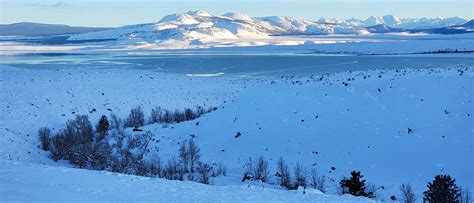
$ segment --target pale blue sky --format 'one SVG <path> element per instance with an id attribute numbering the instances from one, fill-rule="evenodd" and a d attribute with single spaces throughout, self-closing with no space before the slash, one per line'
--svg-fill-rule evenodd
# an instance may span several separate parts
<path id="1" fill-rule="evenodd" d="M 272 15 L 289 16 L 311 20 L 316 20 L 321 17 L 356 18 L 364 19 L 372 15 L 376 16 L 390 14 L 401 17 L 446 17 L 457 16 L 472 20 L 474 11 L 473 0 L 207 0 L 201 1 L 191 0 L 85 0 L 0 0 L 0 23 L 30 22 L 53 23 L 86 26 L 119 26 L 129 24 L 145 23 L 157 21 L 167 14 L 184 12 L 192 10 L 206 10 L 214 14 L 222 14 L 233 11 L 246 13 L 252 16 L 265 16 Z"/>

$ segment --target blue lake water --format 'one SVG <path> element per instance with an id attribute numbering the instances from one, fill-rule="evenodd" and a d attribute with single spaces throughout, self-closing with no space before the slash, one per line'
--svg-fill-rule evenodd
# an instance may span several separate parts
<path id="1" fill-rule="evenodd" d="M 256 53 L 210 52 L 178 52 L 142 53 L 106 53 L 84 54 L 44 54 L 32 55 L 0 56 L 0 63 L 18 67 L 35 68 L 117 68 L 146 69 L 168 73 L 185 74 L 218 74 L 228 76 L 260 76 L 305 75 L 349 71 L 380 69 L 429 68 L 462 67 L 474 67 L 474 55 L 427 55 L 405 56 L 369 56 L 339 55 L 320 55 L 285 53 L 268 53 L 260 52 Z"/>

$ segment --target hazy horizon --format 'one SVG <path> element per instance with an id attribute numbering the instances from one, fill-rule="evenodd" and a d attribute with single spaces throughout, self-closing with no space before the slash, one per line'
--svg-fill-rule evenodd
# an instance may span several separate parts
<path id="1" fill-rule="evenodd" d="M 59 1 L 17 0 L 0 0 L 1 9 L 0 24 L 7 24 L 23 22 L 30 22 L 52 24 L 65 24 L 75 26 L 102 27 L 114 27 L 132 24 L 146 23 L 159 21 L 162 17 L 174 13 L 181 13 L 189 11 L 204 10 L 216 15 L 221 15 L 228 12 L 238 12 L 247 14 L 254 17 L 269 16 L 286 16 L 315 21 L 322 17 L 327 18 L 337 18 L 346 19 L 350 18 L 365 19 L 371 16 L 393 15 L 402 18 L 415 18 L 458 17 L 471 20 L 473 11 L 472 2 L 468 0 L 458 0 L 454 1 L 444 0 L 437 0 L 433 1 L 423 0 L 412 1 L 404 0 L 399 1 L 391 0 L 380 1 L 368 0 L 341 0 L 329 1 L 321 0 L 311 1 L 307 0 L 289 1 L 282 0 L 278 1 L 261 0 L 257 1 L 240 0 L 232 2 L 224 2 L 212 0 L 200 1 L 193 0 L 185 2 L 176 2 L 164 0 L 153 1 L 149 0 L 128 1 L 124 0 L 115 1 L 107 0 L 92 1 L 66 0 Z"/>

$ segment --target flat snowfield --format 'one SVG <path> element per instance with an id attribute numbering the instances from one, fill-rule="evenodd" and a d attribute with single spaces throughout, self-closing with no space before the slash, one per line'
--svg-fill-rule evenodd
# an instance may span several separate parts
<path id="1" fill-rule="evenodd" d="M 474 72 L 472 68 L 461 65 L 448 68 L 428 69 L 379 70 L 326 74 L 301 77 L 266 77 L 244 78 L 213 75 L 215 77 L 195 77 L 144 70 L 118 69 L 88 69 L 52 67 L 47 69 L 20 68 L 1 65 L 0 70 L 0 147 L 0 201 L 88 201 L 235 202 L 243 201 L 258 202 L 278 201 L 287 202 L 363 202 L 372 200 L 336 195 L 336 186 L 343 176 L 348 176 L 352 170 L 360 170 L 366 180 L 377 188 L 377 200 L 388 201 L 392 195 L 400 197 L 399 186 L 403 183 L 411 183 L 419 200 L 428 183 L 436 174 L 450 174 L 459 186 L 474 188 L 473 115 L 473 103 Z M 144 126 L 143 130 L 151 130 L 159 141 L 152 144 L 160 150 L 154 155 L 166 160 L 177 153 L 179 142 L 193 135 L 201 149 L 202 159 L 213 163 L 222 162 L 228 169 L 228 175 L 211 181 L 215 185 L 209 186 L 191 182 L 181 182 L 76 169 L 63 162 L 53 162 L 46 153 L 38 148 L 37 129 L 44 126 L 57 130 L 64 127 L 64 123 L 78 115 L 89 115 L 94 125 L 100 116 L 114 113 L 123 119 L 136 105 L 141 105 L 148 116 L 152 107 L 159 105 L 170 110 L 198 105 L 219 108 L 195 120 L 164 127 L 158 124 Z M 275 173 L 276 160 L 282 155 L 292 169 L 298 161 L 310 171 L 314 167 L 327 178 L 327 195 L 311 189 L 306 192 L 281 190 L 276 184 L 276 178 L 271 176 L 269 184 L 241 183 L 244 163 L 249 156 L 255 158 L 261 155 L 268 158 L 272 175 Z"/>

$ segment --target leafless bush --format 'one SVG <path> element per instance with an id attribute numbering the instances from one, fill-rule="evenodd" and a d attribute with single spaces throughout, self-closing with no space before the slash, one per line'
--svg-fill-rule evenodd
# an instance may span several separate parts
<path id="1" fill-rule="evenodd" d="M 150 165 L 150 173 L 151 177 L 157 177 L 162 178 L 162 171 L 161 160 L 159 158 L 155 158 L 151 160 Z"/>
<path id="2" fill-rule="evenodd" d="M 366 190 L 367 196 L 368 197 L 373 199 L 377 198 L 378 195 L 377 192 L 378 187 L 374 184 L 373 183 L 369 183 L 367 186 Z"/>
<path id="3" fill-rule="evenodd" d="M 194 111 L 188 108 L 185 108 L 184 112 L 185 116 L 185 119 L 188 120 L 193 120 L 197 117 L 195 116 L 198 116 Z"/>
<path id="4" fill-rule="evenodd" d="M 188 151 L 188 155 L 189 159 L 190 169 L 191 173 L 194 173 L 194 170 L 196 165 L 199 161 L 200 157 L 200 150 L 199 148 L 195 143 L 193 139 L 190 139 L 188 142 L 188 148 L 187 146 Z"/>
<path id="5" fill-rule="evenodd" d="M 253 176 L 255 180 L 260 180 L 263 182 L 267 182 L 268 180 L 269 170 L 268 163 L 264 158 L 263 156 L 260 156 L 257 163 Z"/>
<path id="6" fill-rule="evenodd" d="M 150 119 L 149 118 L 150 123 L 157 123 L 161 122 L 162 115 L 162 111 L 160 106 L 158 106 L 156 107 L 151 110 L 151 114 Z"/>
<path id="7" fill-rule="evenodd" d="M 195 181 L 195 174 L 193 173 L 188 173 L 187 176 L 188 180 L 191 181 Z"/>
<path id="8" fill-rule="evenodd" d="M 245 166 L 244 172 L 243 179 L 242 177 L 242 182 L 246 181 L 247 180 L 252 180 L 253 178 L 253 173 L 254 169 L 253 164 L 253 160 L 249 157 L 246 162 L 244 168 Z"/>
<path id="9" fill-rule="evenodd" d="M 326 192 L 325 187 L 325 177 L 323 176 L 319 176 L 317 171 L 314 167 L 311 171 L 310 182 L 311 186 L 315 189 L 320 190 L 322 192 Z"/>
<path id="10" fill-rule="evenodd" d="M 180 166 L 175 157 L 174 156 L 171 160 L 170 159 L 166 165 L 165 165 L 163 173 L 164 178 L 168 179 L 169 180 L 183 180 L 184 178 L 184 172 Z"/>
<path id="11" fill-rule="evenodd" d="M 67 151 L 65 144 L 64 146 L 65 140 L 65 136 L 63 132 L 62 131 L 55 134 L 56 135 L 51 138 L 51 143 L 49 147 L 49 149 L 51 153 L 51 158 L 56 161 L 63 159 L 66 159 Z"/>
<path id="12" fill-rule="evenodd" d="M 186 121 L 186 117 L 184 113 L 177 109 L 176 108 L 174 115 L 174 122 L 179 123 L 185 121 Z"/>
<path id="13" fill-rule="evenodd" d="M 114 113 L 110 114 L 111 121 L 110 124 L 110 129 L 113 129 L 120 130 L 122 125 L 122 120 L 115 115 L 117 114 L 112 114 Z"/>
<path id="14" fill-rule="evenodd" d="M 38 134 L 41 145 L 41 148 L 46 151 L 48 151 L 50 147 L 51 129 L 46 127 L 45 127 L 38 129 Z"/>
<path id="15" fill-rule="evenodd" d="M 415 199 L 415 195 L 411 185 L 409 184 L 402 184 L 400 187 L 401 194 L 402 198 L 401 197 L 402 202 L 407 203 L 414 203 L 416 198 Z"/>
<path id="16" fill-rule="evenodd" d="M 297 163 L 294 170 L 295 181 L 294 188 L 296 189 L 301 186 L 304 187 L 306 187 L 306 171 L 300 163 Z"/>
<path id="17" fill-rule="evenodd" d="M 208 113 L 217 109 L 217 108 L 213 107 L 208 109 L 204 109 L 203 107 L 199 106 L 197 106 L 195 111 L 189 108 L 185 108 L 184 111 L 177 109 L 173 112 L 168 110 L 164 110 L 160 108 L 162 107 L 157 107 L 153 108 L 151 114 L 150 119 L 150 123 L 178 123 L 186 121 L 193 120 L 200 117 L 202 115 Z"/>
<path id="18" fill-rule="evenodd" d="M 66 124 L 65 134 L 64 147 L 67 151 L 65 158 L 74 164 L 81 168 L 85 168 L 87 166 L 89 158 L 92 152 L 93 143 L 94 139 L 94 132 L 91 124 L 87 115 L 77 115 L 74 120 L 69 120 Z"/>
<path id="19" fill-rule="evenodd" d="M 218 163 L 214 168 L 213 166 L 212 176 L 215 177 L 216 177 L 221 175 L 226 176 L 227 169 L 222 163 Z"/>
<path id="20" fill-rule="evenodd" d="M 200 182 L 204 184 L 209 184 L 209 174 L 212 169 L 212 167 L 208 164 L 201 162 L 199 162 L 197 168 L 198 173 L 200 178 Z"/>
<path id="21" fill-rule="evenodd" d="M 189 156 L 190 154 L 187 149 L 187 143 L 186 141 L 182 141 L 179 148 L 179 157 L 180 161 L 183 166 L 184 169 L 186 173 L 190 171 L 188 165 L 189 167 L 189 162 L 190 158 Z"/>
<path id="22" fill-rule="evenodd" d="M 284 161 L 282 157 L 281 156 L 277 163 L 277 171 L 276 176 L 279 177 L 279 182 L 280 186 L 282 186 L 288 189 L 292 188 L 291 187 L 291 179 L 289 171 L 288 166 Z"/>
<path id="23" fill-rule="evenodd" d="M 125 121 L 124 123 L 124 127 L 140 127 L 144 125 L 144 113 L 140 105 L 135 108 L 131 109 L 130 113 L 128 117 Z"/>

